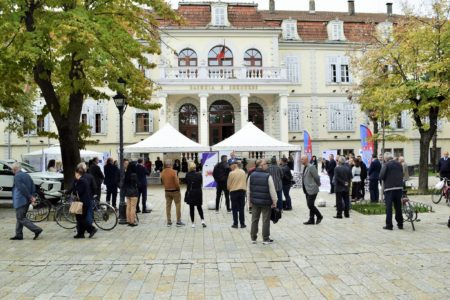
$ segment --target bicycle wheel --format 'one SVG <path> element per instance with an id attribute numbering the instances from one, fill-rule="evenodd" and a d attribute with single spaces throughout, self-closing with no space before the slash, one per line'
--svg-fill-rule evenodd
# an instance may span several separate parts
<path id="1" fill-rule="evenodd" d="M 436 204 L 438 204 L 441 200 L 443 196 L 442 189 L 433 189 L 432 194 L 432 202 Z"/>
<path id="2" fill-rule="evenodd" d="M 93 215 L 95 224 L 100 228 L 107 231 L 111 230 L 116 227 L 116 226 L 118 222 L 118 218 L 114 208 L 112 206 L 105 203 L 100 203 L 96 205 L 95 204 Z"/>
<path id="3" fill-rule="evenodd" d="M 40 222 L 47 219 L 50 213 L 51 207 L 51 203 L 43 198 L 38 194 L 35 194 L 34 196 L 36 200 L 32 210 L 29 210 L 26 215 L 26 216 L 30 221 L 35 222 Z"/>
<path id="4" fill-rule="evenodd" d="M 413 206 L 409 201 L 406 201 L 403 205 L 402 209 L 404 222 L 405 221 L 407 221 L 411 222 L 411 224 L 414 231 L 415 229 L 414 222 L 417 218 L 417 212 Z M 414 215 L 415 213 L 415 217 Z"/>
<path id="5" fill-rule="evenodd" d="M 70 213 L 69 211 L 70 207 L 70 203 L 63 203 L 63 204 L 59 206 L 56 210 L 55 215 L 55 220 L 57 224 L 63 228 L 68 229 L 72 229 L 76 227 L 76 219 L 75 215 Z"/>

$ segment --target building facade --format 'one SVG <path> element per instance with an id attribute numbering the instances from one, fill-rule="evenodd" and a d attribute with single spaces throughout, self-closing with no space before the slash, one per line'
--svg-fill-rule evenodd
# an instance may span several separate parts
<path id="1" fill-rule="evenodd" d="M 153 111 L 143 111 L 128 106 L 124 116 L 124 141 L 126 145 L 138 142 L 153 133 L 166 123 L 170 123 L 183 134 L 204 145 L 213 145 L 232 135 L 250 121 L 267 133 L 280 140 L 303 146 L 303 131 L 307 130 L 312 137 L 313 154 L 321 157 L 322 151 L 334 149 L 341 154 L 358 153 L 360 146 L 359 124 L 369 125 L 368 116 L 347 99 L 349 92 L 358 81 L 352 75 L 351 57 L 359 46 L 369 42 L 373 34 L 388 35 L 398 16 L 392 15 L 392 4 L 388 3 L 386 13 L 382 14 L 360 13 L 355 10 L 355 1 L 348 1 L 348 12 L 316 12 L 314 1 L 309 1 L 310 11 L 278 11 L 275 6 L 275 1 L 270 0 L 270 10 L 258 10 L 257 4 L 216 2 L 179 3 L 178 12 L 186 19 L 183 25 L 170 24 L 161 19 L 161 55 L 148 57 L 159 67 L 150 70 L 142 69 L 146 76 L 157 82 L 160 88 L 153 96 L 152 100 L 161 104 L 161 109 Z M 117 156 L 119 136 L 118 132 L 119 116 L 113 101 L 100 101 L 86 100 L 80 121 L 92 127 L 92 139 L 99 143 L 88 148 Z M 411 165 L 419 162 L 419 135 L 408 113 L 404 112 L 391 122 L 388 132 L 407 136 L 408 142 L 386 142 L 386 150 L 393 151 L 395 155 L 403 155 Z M 39 138 L 35 132 L 30 132 L 24 139 L 5 132 L 2 157 L 20 159 L 20 155 L 57 142 L 53 140 Z M 35 107 L 37 130 L 56 130 L 50 116 L 43 119 L 39 117 L 44 101 L 38 98 Z M 449 124 L 443 121 L 439 124 L 438 139 L 438 149 L 450 149 Z M 254 158 L 254 152 L 243 155 Z"/>

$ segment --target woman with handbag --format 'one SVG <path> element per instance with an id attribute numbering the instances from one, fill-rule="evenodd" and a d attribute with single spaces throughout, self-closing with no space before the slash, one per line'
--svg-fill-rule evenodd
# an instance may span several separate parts
<path id="1" fill-rule="evenodd" d="M 138 198 L 139 191 L 138 186 L 137 169 L 136 162 L 132 162 L 127 167 L 125 175 L 123 184 L 124 194 L 126 198 L 127 202 L 126 211 L 126 215 L 128 226 L 137 226 L 136 209 Z"/>
<path id="2" fill-rule="evenodd" d="M 85 175 L 85 170 L 82 166 L 78 166 L 75 172 L 74 192 L 79 200 L 82 204 L 82 214 L 76 214 L 77 226 L 77 234 L 73 237 L 76 239 L 85 238 L 85 231 L 89 232 L 89 238 L 93 237 L 98 230 L 92 225 L 93 221 L 93 202 L 92 193 L 88 180 Z"/>
<path id="3" fill-rule="evenodd" d="M 206 227 L 204 220 L 204 216 L 202 208 L 202 176 L 200 172 L 196 172 L 196 163 L 190 162 L 188 166 L 188 173 L 186 174 L 185 181 L 187 185 L 187 188 L 184 201 L 190 206 L 190 215 L 192 224 L 192 228 L 195 228 L 194 218 L 195 210 L 196 206 L 201 219 L 202 226 Z"/>

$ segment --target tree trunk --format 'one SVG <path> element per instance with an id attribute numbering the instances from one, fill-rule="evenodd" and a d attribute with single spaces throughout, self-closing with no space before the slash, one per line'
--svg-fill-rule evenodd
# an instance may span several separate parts
<path id="1" fill-rule="evenodd" d="M 78 130 L 79 124 L 69 124 L 72 122 L 68 121 L 67 123 L 64 123 L 60 126 L 57 125 L 58 130 L 61 153 L 64 173 L 64 186 L 67 190 L 72 185 L 77 164 L 80 162 L 80 153 L 78 145 Z"/>
<path id="2" fill-rule="evenodd" d="M 378 122 L 379 121 L 375 120 L 373 122 L 373 135 L 378 136 L 379 128 L 378 126 Z M 374 140 L 374 155 L 378 156 L 378 137 L 375 139 Z"/>
<path id="3" fill-rule="evenodd" d="M 419 172 L 419 185 L 418 189 L 423 192 L 427 191 L 428 189 L 428 156 L 430 145 L 431 140 L 433 135 L 431 133 L 430 135 L 430 130 L 426 131 L 420 130 L 420 149 Z"/>

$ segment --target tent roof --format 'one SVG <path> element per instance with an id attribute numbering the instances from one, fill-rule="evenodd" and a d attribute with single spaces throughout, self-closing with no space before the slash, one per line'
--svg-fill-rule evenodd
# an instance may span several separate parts
<path id="1" fill-rule="evenodd" d="M 42 156 L 43 151 L 45 155 L 50 156 L 61 156 L 61 150 L 59 145 L 54 145 L 50 147 L 42 150 L 39 150 L 27 153 L 22 156 Z M 102 157 L 103 155 L 102 153 L 88 150 L 80 150 L 80 156 L 83 157 L 93 157 L 97 156 Z"/>
<path id="2" fill-rule="evenodd" d="M 261 130 L 257 127 L 251 122 L 249 122 L 241 129 L 232 136 L 211 147 L 213 151 L 227 150 L 242 151 L 292 151 L 299 150 L 299 146 L 289 144 L 278 140 L 270 136 Z"/>
<path id="3" fill-rule="evenodd" d="M 142 153 L 151 152 L 156 153 L 173 152 L 206 152 L 210 150 L 208 146 L 203 146 L 191 140 L 182 134 L 170 125 L 171 124 L 166 123 L 165 125 L 152 135 L 144 140 L 135 144 L 124 147 L 124 153 Z"/>

